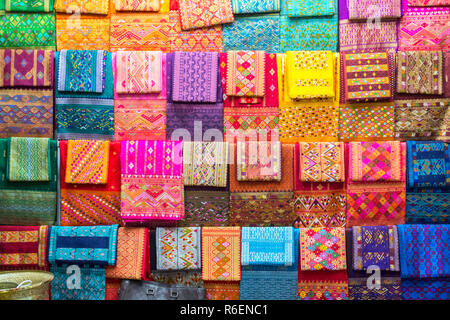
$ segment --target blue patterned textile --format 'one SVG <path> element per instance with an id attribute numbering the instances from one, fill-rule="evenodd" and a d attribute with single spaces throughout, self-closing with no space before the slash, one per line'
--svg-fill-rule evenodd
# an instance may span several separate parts
<path id="1" fill-rule="evenodd" d="M 118 225 L 111 225 L 109 226 L 88 226 L 70 227 L 54 226 L 50 228 L 49 247 L 49 251 L 48 260 L 50 264 L 74 264 L 96 266 L 116 265 L 117 252 L 117 237 Z"/>
<path id="2" fill-rule="evenodd" d="M 112 140 L 114 137 L 114 94 L 111 52 L 97 51 L 97 57 L 101 56 L 102 52 L 107 56 L 104 62 L 102 81 L 94 85 L 91 81 L 91 87 L 103 88 L 101 92 L 66 91 L 60 90 L 61 86 L 66 87 L 65 79 L 68 76 L 60 75 L 61 68 L 55 67 L 55 77 L 56 81 L 55 92 L 55 101 L 56 137 L 59 139 L 75 139 Z M 60 67 L 61 52 L 55 52 L 55 65 Z M 80 81 L 73 80 L 73 87 L 79 86 L 86 86 Z M 67 59 L 66 60 L 66 66 L 65 73 L 68 74 Z M 96 76 L 95 81 L 99 81 L 100 78 Z M 95 74 L 101 74 L 98 69 Z M 81 72 L 82 67 L 76 70 Z M 87 80 L 83 77 L 83 81 Z"/>
<path id="3" fill-rule="evenodd" d="M 449 206 L 450 202 L 450 193 L 431 192 L 427 191 L 428 192 L 407 193 L 406 198 L 406 210 L 405 223 L 412 224 L 433 224 L 450 223 L 450 210 Z"/>
<path id="4" fill-rule="evenodd" d="M 401 284 L 402 294 L 402 300 L 446 300 L 450 299 L 450 278 L 432 278 L 430 279 L 403 279 Z"/>
<path id="5" fill-rule="evenodd" d="M 241 275 L 240 290 L 240 300 L 296 300 L 297 296 L 297 285 L 298 271 L 242 271 Z"/>
<path id="6" fill-rule="evenodd" d="M 407 141 L 407 188 L 448 188 L 450 185 L 450 152 L 448 146 L 448 144 L 441 141 Z"/>
<path id="7" fill-rule="evenodd" d="M 241 266 L 254 265 L 292 266 L 295 260 L 294 253 L 294 231 L 293 227 L 241 227 Z"/>
<path id="8" fill-rule="evenodd" d="M 74 266 L 65 266 L 63 267 L 52 265 L 50 270 L 54 274 L 54 278 L 51 284 L 51 300 L 105 300 L 105 269 L 89 268 Z"/>
<path id="9" fill-rule="evenodd" d="M 268 53 L 279 53 L 280 45 L 279 14 L 268 14 L 266 15 L 240 16 L 235 16 L 235 20 L 232 24 L 223 24 L 223 52 L 237 50 L 245 50 L 264 51 Z"/>
<path id="10" fill-rule="evenodd" d="M 233 13 L 236 14 L 259 13 L 270 12 L 280 12 L 280 0 L 232 0 L 232 5 Z"/>

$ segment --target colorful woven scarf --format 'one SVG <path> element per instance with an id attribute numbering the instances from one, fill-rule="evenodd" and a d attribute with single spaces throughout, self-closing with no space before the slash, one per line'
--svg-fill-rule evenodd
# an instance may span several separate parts
<path id="1" fill-rule="evenodd" d="M 59 52 L 58 75 L 58 90 L 61 91 L 79 92 L 92 93 L 103 93 L 104 88 L 106 61 L 106 52 L 102 50 L 62 50 Z"/>
<path id="2" fill-rule="evenodd" d="M 401 144 L 397 141 L 375 142 L 349 142 L 349 179 L 353 182 L 366 182 L 389 181 L 401 181 Z"/>
<path id="3" fill-rule="evenodd" d="M 179 0 L 179 5 L 182 30 L 196 29 L 206 27 L 233 22 L 234 18 L 232 8 L 232 0 Z"/>
<path id="4" fill-rule="evenodd" d="M 399 51 L 397 55 L 397 92 L 401 93 L 422 94 L 443 94 L 443 55 L 441 51 L 411 51 L 409 52 Z"/>
<path id="5" fill-rule="evenodd" d="M 292 266 L 295 260 L 294 253 L 294 247 L 296 244 L 294 241 L 294 231 L 292 227 L 241 227 L 241 266 L 255 265 Z"/>
<path id="6" fill-rule="evenodd" d="M 371 266 L 378 266 L 380 270 L 387 271 L 400 271 L 399 263 L 398 240 L 397 227 L 395 226 L 354 226 L 352 231 L 353 237 L 353 261 L 351 261 L 354 270 L 365 270 Z"/>
<path id="7" fill-rule="evenodd" d="M 205 186 L 226 187 L 227 183 L 228 166 L 229 158 L 228 152 L 229 147 L 227 142 L 210 142 L 194 141 L 196 142 L 185 141 L 183 144 L 183 166 L 184 186 Z"/>
<path id="8" fill-rule="evenodd" d="M 121 212 L 123 221 L 145 221 L 149 219 L 178 220 L 184 216 L 183 177 L 182 142 L 172 141 L 161 141 L 141 140 L 139 141 L 122 141 L 121 152 Z"/>
<path id="9" fill-rule="evenodd" d="M 262 0 L 264 1 L 256 0 L 232 0 L 232 8 L 234 14 L 250 14 L 261 13 L 276 12 L 280 11 L 280 4 L 279 0 Z"/>
<path id="10" fill-rule="evenodd" d="M 119 51 L 116 55 L 116 68 L 117 76 L 115 88 L 115 92 L 120 93 L 136 94 L 149 93 L 154 93 L 161 92 L 162 86 L 162 52 L 138 51 Z"/>
<path id="11" fill-rule="evenodd" d="M 120 142 L 110 142 L 108 150 L 106 154 L 108 160 L 105 183 L 101 184 L 83 183 L 79 184 L 75 183 L 66 183 L 68 160 L 68 141 L 60 141 L 60 195 L 61 199 L 60 208 L 60 225 L 65 226 L 100 225 L 124 224 L 120 217 Z"/>
<path id="12" fill-rule="evenodd" d="M 47 138 L 29 138 L 13 137 L 8 139 L 8 146 L 7 179 L 10 181 L 24 181 L 28 182 L 39 181 L 50 181 L 50 149 L 49 144 L 50 140 Z"/>
<path id="13" fill-rule="evenodd" d="M 299 267 L 298 276 L 297 299 L 300 300 L 348 300 L 348 279 L 346 270 L 334 271 L 323 270 L 319 271 L 302 271 Z"/>
<path id="14" fill-rule="evenodd" d="M 119 227 L 117 233 L 117 261 L 115 266 L 107 266 L 105 270 L 106 276 L 108 278 L 121 279 L 129 279 L 142 280 L 149 279 L 150 275 L 150 258 L 149 251 L 150 247 L 149 240 L 149 232 L 147 228 L 141 228 Z"/>
<path id="15" fill-rule="evenodd" d="M 117 260 L 117 235 L 118 225 L 111 225 L 109 226 L 91 226 L 73 227 L 53 226 L 50 228 L 49 243 L 49 249 L 48 260 L 50 264 L 55 264 L 59 265 L 66 264 L 73 265 L 71 264 L 98 266 L 115 265 Z"/>
<path id="16" fill-rule="evenodd" d="M 334 98 L 335 94 L 334 77 L 334 57 L 332 51 L 288 51 L 286 55 L 286 70 L 287 74 L 286 78 L 288 94 L 290 98 L 295 100 L 321 98 Z"/>
<path id="17" fill-rule="evenodd" d="M 29 0 L 25 1 L 21 0 L 5 0 L 5 7 L 6 11 L 17 12 L 53 12 L 54 0 Z"/>
<path id="18" fill-rule="evenodd" d="M 0 87 L 53 87 L 54 53 L 48 50 L 24 50 L 20 49 L 12 50 L 7 49 L 5 50 L 0 50 Z"/>
<path id="19" fill-rule="evenodd" d="M 348 4 L 349 16 L 350 20 L 358 20 L 367 19 L 375 17 L 382 19 L 389 19 L 400 18 L 402 14 L 401 0 L 391 0 L 387 1 L 375 0 L 349 0 Z"/>
<path id="20" fill-rule="evenodd" d="M 448 188 L 450 185 L 450 151 L 448 147 L 448 144 L 440 141 L 407 141 L 407 165 L 408 175 L 407 184 L 409 188 Z"/>
<path id="21" fill-rule="evenodd" d="M 161 7 L 161 1 L 159 0 L 137 0 L 139 1 L 131 0 L 116 0 L 115 3 L 115 10 L 118 11 L 128 11 L 139 12 L 143 11 L 148 12 L 146 11 L 156 12 L 160 11 Z"/>
<path id="22" fill-rule="evenodd" d="M 331 16 L 337 14 L 337 8 L 335 8 L 335 0 L 326 0 L 314 1 L 308 0 L 304 1 L 296 0 L 287 0 L 287 13 L 289 17 L 306 17 L 327 16 Z"/>
<path id="23" fill-rule="evenodd" d="M 247 50 L 264 51 L 270 53 L 275 53 L 280 51 L 280 27 L 279 15 L 275 14 L 268 14 L 264 15 L 236 16 L 234 23 L 223 24 L 223 52 L 234 50 Z"/>
<path id="24" fill-rule="evenodd" d="M 385 51 L 352 51 L 350 52 L 342 52 L 341 55 L 343 71 L 342 80 L 344 83 L 343 87 L 346 103 L 353 102 L 365 102 L 385 100 L 392 100 L 393 94 L 391 79 L 392 78 L 389 54 Z"/>
<path id="25" fill-rule="evenodd" d="M 223 281 L 239 281 L 241 278 L 240 258 L 241 240 L 240 227 L 202 227 L 202 237 L 201 241 L 202 245 L 202 280 Z"/>
<path id="26" fill-rule="evenodd" d="M 185 190 L 185 217 L 177 222 L 177 226 L 225 226 L 229 225 L 230 203 L 230 194 L 226 191 Z"/>
<path id="27" fill-rule="evenodd" d="M 231 282 L 217 281 L 204 281 L 204 287 L 206 291 L 206 300 L 240 300 L 240 282 L 235 281 L 235 282 L 229 281 Z"/>
<path id="28" fill-rule="evenodd" d="M 408 0 L 408 5 L 412 7 L 416 6 L 418 7 L 437 6 L 450 6 L 450 1 L 448 0 Z"/>
<path id="29" fill-rule="evenodd" d="M 450 200 L 450 193 L 432 192 L 431 190 L 425 191 L 420 190 L 423 192 L 408 192 L 406 196 L 406 212 L 405 223 L 410 224 L 439 224 L 448 223 L 450 215 L 448 204 Z"/>
<path id="30" fill-rule="evenodd" d="M 169 84 L 172 86 L 172 97 L 173 101 L 184 102 L 216 102 L 217 98 L 218 68 L 219 58 L 217 53 L 207 52 L 175 52 L 173 60 L 173 83 Z"/>
<path id="31" fill-rule="evenodd" d="M 201 227 L 180 227 L 176 228 L 164 227 L 156 227 L 156 265 L 157 270 L 165 271 L 174 270 L 194 270 L 201 269 Z"/>
<path id="32" fill-rule="evenodd" d="M 48 226 L 31 226 L 27 227 L 23 226 L 0 226 L 0 270 L 48 270 L 47 252 Z"/>
<path id="33" fill-rule="evenodd" d="M 28 225 L 32 226 L 41 225 L 51 225 L 55 223 L 57 207 L 57 142 L 55 141 L 46 139 L 46 144 L 48 151 L 45 156 L 48 160 L 44 166 L 48 168 L 47 181 L 34 181 L 30 182 L 20 181 L 10 181 L 8 178 L 8 168 L 10 144 L 11 139 L 0 139 L 0 201 L 2 205 L 0 207 L 0 224 L 17 225 Z M 37 164 L 36 163 L 30 159 L 22 168 L 22 170 Z M 40 170 L 36 174 L 41 176 Z M 24 161 L 22 156 L 19 161 Z M 38 150 L 43 150 L 39 147 Z"/>
<path id="34" fill-rule="evenodd" d="M 281 143 L 278 141 L 273 141 L 269 142 L 265 141 L 250 141 L 248 142 L 238 141 L 236 149 L 237 153 L 237 181 L 281 181 Z"/>
<path id="35" fill-rule="evenodd" d="M 299 142 L 299 177 L 300 181 L 311 182 L 341 182 L 345 180 L 344 175 L 345 175 L 344 154 L 344 143 L 322 142 Z"/>

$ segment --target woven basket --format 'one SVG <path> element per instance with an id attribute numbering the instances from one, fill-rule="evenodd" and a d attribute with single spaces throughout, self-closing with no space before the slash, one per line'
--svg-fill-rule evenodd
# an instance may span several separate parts
<path id="1" fill-rule="evenodd" d="M 7 271 L 5 272 L 0 272 L 0 300 L 47 300 L 48 298 L 49 286 L 54 277 L 52 273 L 41 271 Z"/>

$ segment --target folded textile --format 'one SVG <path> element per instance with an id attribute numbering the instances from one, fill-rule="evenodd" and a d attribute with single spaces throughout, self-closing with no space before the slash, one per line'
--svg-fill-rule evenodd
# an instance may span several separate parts
<path id="1" fill-rule="evenodd" d="M 174 270 L 194 270 L 201 269 L 201 227 L 180 227 L 176 228 L 164 227 L 156 227 L 156 258 L 157 270 L 165 271 Z"/>
<path id="2" fill-rule="evenodd" d="M 337 271 L 322 270 L 320 271 L 303 271 L 299 268 L 298 276 L 297 299 L 300 300 L 348 300 L 348 295 L 349 291 L 347 274 L 345 270 Z"/>
<path id="3" fill-rule="evenodd" d="M 441 277 L 443 278 L 408 279 L 401 279 L 401 291 L 403 300 L 448 300 L 450 296 L 450 279 L 447 277 Z"/>
<path id="4" fill-rule="evenodd" d="M 265 95 L 265 60 L 266 56 L 263 51 L 228 51 L 226 54 L 227 67 L 226 74 L 226 88 L 225 93 L 230 96 L 249 97 L 261 97 Z"/>
<path id="5" fill-rule="evenodd" d="M 72 87 L 68 87 L 65 81 L 72 78 L 59 73 L 72 68 L 63 65 L 63 68 L 56 68 L 55 105 L 56 103 L 56 136 L 60 139 L 80 139 L 111 140 L 114 136 L 114 92 L 112 68 L 112 60 L 111 53 L 100 50 L 95 54 L 99 59 L 103 54 L 106 55 L 106 60 L 95 62 L 97 71 L 87 67 L 94 63 L 87 53 L 95 52 L 91 50 L 73 51 L 78 53 L 73 56 L 80 54 L 87 59 L 79 65 L 74 60 L 76 72 L 72 75 L 80 74 L 81 78 L 73 78 Z M 55 66 L 61 66 L 60 57 L 63 52 L 70 54 L 70 50 L 66 51 L 60 51 L 55 53 Z M 78 90 L 76 91 L 62 91 L 58 88 L 62 87 L 66 90 Z M 82 70 L 86 67 L 88 68 L 85 74 Z M 94 88 L 100 92 L 93 92 Z M 72 57 L 68 57 L 70 62 Z"/>
<path id="6" fill-rule="evenodd" d="M 21 181 L 31 182 L 38 181 L 50 181 L 50 139 L 46 138 L 36 138 L 12 137 L 8 139 L 8 150 L 7 173 L 7 179 L 14 182 Z"/>
<path id="7" fill-rule="evenodd" d="M 281 181 L 281 143 L 278 141 L 247 141 L 249 142 L 238 141 L 236 146 L 237 156 L 237 181 Z"/>
<path id="8" fill-rule="evenodd" d="M 402 278 L 413 278 L 417 279 L 432 278 L 449 277 L 450 273 L 449 254 L 448 246 L 450 233 L 449 230 L 450 225 L 446 224 L 439 225 L 425 224 L 402 225 L 397 226 L 399 239 L 400 261 L 401 264 L 400 269 Z"/>
<path id="9" fill-rule="evenodd" d="M 5 7 L 6 11 L 17 12 L 53 12 L 54 2 L 56 0 L 29 0 L 25 1 L 19 0 L 5 0 Z"/>
<path id="10" fill-rule="evenodd" d="M 359 252 L 361 258 L 361 243 L 359 243 L 359 248 L 355 248 L 354 236 L 352 227 L 346 230 L 346 247 L 347 259 L 350 263 L 347 269 L 348 277 L 348 294 L 349 300 L 402 300 L 402 282 L 399 271 L 373 270 L 356 270 L 352 262 L 356 258 L 353 256 Z M 395 244 L 397 257 L 396 259 L 398 268 L 398 241 Z M 371 238 L 367 236 L 368 244 L 376 242 L 376 239 L 371 240 Z M 391 228 L 396 226 L 386 226 L 384 227 L 375 227 L 378 228 L 388 228 L 391 232 Z M 397 230 L 392 235 L 398 240 Z M 358 228 L 365 228 L 363 227 L 355 227 Z"/>
<path id="11" fill-rule="evenodd" d="M 441 141 L 407 141 L 407 171 L 408 169 L 407 184 L 408 188 L 448 188 L 450 185 L 450 149 L 448 148 L 448 144 Z"/>
<path id="12" fill-rule="evenodd" d="M 240 284 L 240 300 L 295 300 L 297 296 L 297 271 L 242 271 L 242 274 Z"/>
<path id="13" fill-rule="evenodd" d="M 105 273 L 107 278 L 144 280 L 150 278 L 150 257 L 149 253 L 150 245 L 149 232 L 147 228 L 141 228 L 119 227 L 117 233 L 117 261 L 115 266 L 106 266 Z"/>
<path id="14" fill-rule="evenodd" d="M 230 225 L 235 226 L 263 227 L 264 226 L 281 226 L 292 225 L 296 219 L 296 215 L 293 206 L 293 196 L 292 192 L 232 192 L 230 198 Z"/>
<path id="15" fill-rule="evenodd" d="M 345 90 L 345 102 L 365 102 L 385 100 L 391 100 L 393 96 L 393 87 L 391 69 L 391 65 L 393 58 L 385 51 L 375 51 L 355 50 L 348 52 L 342 52 L 341 54 L 343 73 L 342 78 L 343 84 L 342 89 Z"/>
<path id="16" fill-rule="evenodd" d="M 443 55 L 441 51 L 399 51 L 397 55 L 397 92 L 402 93 L 409 93 L 414 94 L 418 93 L 423 94 L 443 94 Z"/>
<path id="17" fill-rule="evenodd" d="M 103 184 L 107 182 L 109 155 L 109 141 L 83 140 L 69 140 L 68 143 L 67 164 L 66 171 L 66 183 L 70 183 Z"/>
<path id="18" fill-rule="evenodd" d="M 61 91 L 79 92 L 92 93 L 102 93 L 104 89 L 106 61 L 106 52 L 102 50 L 62 50 L 59 52 L 58 67 L 58 90 Z"/>
<path id="19" fill-rule="evenodd" d="M 0 87 L 53 87 L 54 61 L 54 52 L 49 50 L 43 50 L 5 49 L 7 50 L 0 49 Z"/>
<path id="20" fill-rule="evenodd" d="M 436 140 L 446 140 L 450 135 L 450 122 L 447 115 L 450 105 L 450 99 L 417 99 L 412 100 L 395 100 L 395 137 L 404 140 L 427 140 L 431 139 Z"/>
<path id="21" fill-rule="evenodd" d="M 98 266 L 115 265 L 117 261 L 117 237 L 118 225 L 111 225 L 109 226 L 86 226 L 74 227 L 54 226 L 50 227 L 48 260 L 51 265 L 55 264 L 59 265 L 66 264 L 73 265 L 71 264 Z"/>
<path id="22" fill-rule="evenodd" d="M 172 97 L 173 101 L 184 102 L 216 102 L 217 98 L 217 94 L 219 58 L 218 53 L 210 52 L 175 52 L 173 59 L 173 83 L 169 84 L 172 86 Z"/>
<path id="23" fill-rule="evenodd" d="M 229 156 L 229 147 L 227 142 L 221 142 L 183 141 L 183 168 L 184 186 L 204 186 L 227 187 L 227 180 Z"/>
<path id="24" fill-rule="evenodd" d="M 145 221 L 149 219 L 180 220 L 184 215 L 183 179 L 182 141 L 162 141 L 140 140 L 138 141 L 122 141 L 121 154 L 121 200 L 122 198 L 121 209 L 122 219 L 127 222 L 136 221 Z"/>
<path id="25" fill-rule="evenodd" d="M 60 168 L 61 172 L 60 181 L 60 225 L 65 226 L 98 225 L 105 225 L 116 224 L 123 225 L 120 215 L 120 142 L 110 142 L 107 151 L 108 164 L 107 165 L 108 169 L 105 173 L 107 177 L 104 184 L 80 183 L 66 183 L 67 162 L 68 150 L 68 141 L 60 141 Z M 94 140 L 89 143 L 95 143 Z"/>
<path id="26" fill-rule="evenodd" d="M 349 0 L 348 4 L 349 16 L 350 20 L 367 19 L 376 17 L 382 19 L 391 19 L 400 18 L 402 15 L 402 8 L 401 4 L 402 0 L 390 0 L 386 1 L 382 0 Z"/>
<path id="27" fill-rule="evenodd" d="M 207 27 L 215 25 L 233 22 L 234 18 L 232 8 L 232 0 L 179 0 L 179 5 L 182 30 L 186 30 Z"/>
<path id="28" fill-rule="evenodd" d="M 56 12 L 67 13 L 78 12 L 82 14 L 90 14 L 107 15 L 109 7 L 109 0 L 67 0 L 69 1 L 61 0 L 54 0 L 55 2 L 54 7 Z"/>
<path id="29" fill-rule="evenodd" d="M 48 226 L 44 225 L 45 226 L 0 226 L 0 270 L 48 270 L 49 266 L 47 260 L 47 250 Z"/>
<path id="30" fill-rule="evenodd" d="M 341 182 L 345 180 L 344 148 L 344 143 L 340 142 L 335 143 L 331 142 L 299 142 L 299 175 L 300 181 L 311 182 Z"/>
<path id="31" fill-rule="evenodd" d="M 346 270 L 345 243 L 345 229 L 340 227 L 333 228 L 325 227 L 323 228 L 300 228 L 300 263 L 302 271 L 333 270 Z"/>
<path id="32" fill-rule="evenodd" d="M 288 51 L 286 55 L 286 70 L 287 74 L 286 78 L 288 94 L 290 98 L 296 100 L 303 99 L 326 98 L 334 98 L 335 94 L 334 77 L 334 57 L 332 51 Z"/>
<path id="33" fill-rule="evenodd" d="M 30 182 L 20 181 L 10 181 L 8 178 L 8 172 L 7 168 L 9 160 L 10 139 L 0 139 L 0 173 L 0 224 L 17 225 L 29 225 L 33 226 L 40 225 L 50 225 L 55 224 L 57 208 L 57 142 L 52 140 L 47 140 L 48 149 L 49 151 L 46 155 L 49 161 L 47 181 L 34 181 Z M 36 161 L 31 161 L 25 165 L 30 166 Z M 24 172 L 27 170 L 20 170 Z M 36 174 L 41 175 L 41 173 Z"/>
<path id="34" fill-rule="evenodd" d="M 64 50 L 110 50 L 110 19 L 98 16 L 95 18 L 89 15 L 80 15 L 81 19 L 77 19 L 75 24 L 72 15 L 60 14 L 56 20 L 56 25 L 58 49 L 59 51 Z M 113 28 L 111 31 L 111 36 L 113 33 Z M 111 39 L 111 44 L 114 42 Z M 88 17 L 83 19 L 82 17 Z"/>
<path id="35" fill-rule="evenodd" d="M 294 231 L 292 227 L 241 227 L 241 266 L 255 265 L 291 266 L 295 262 L 294 251 L 294 246 L 297 245 L 294 241 Z"/>
<path id="36" fill-rule="evenodd" d="M 162 52 L 142 51 L 118 51 L 116 55 L 116 67 L 117 77 L 115 87 L 115 92 L 120 93 L 136 94 L 161 92 L 162 88 Z"/>
<path id="37" fill-rule="evenodd" d="M 383 142 L 379 141 L 373 141 L 369 142 L 349 142 L 349 177 L 350 181 L 357 182 L 396 181 L 401 181 L 401 143 L 398 141 L 387 141 Z"/>
<path id="38" fill-rule="evenodd" d="M 408 0 L 408 5 L 412 7 L 416 6 L 419 7 L 438 6 L 450 6 L 450 1 L 448 0 Z"/>
<path id="39" fill-rule="evenodd" d="M 54 276 L 54 278 L 51 284 L 51 300 L 105 300 L 105 288 L 106 282 L 104 269 L 100 268 L 93 268 L 81 267 L 74 265 L 68 266 L 62 266 L 52 265 L 50 269 Z"/>
<path id="40" fill-rule="evenodd" d="M 225 281 L 239 281 L 241 278 L 240 257 L 241 239 L 240 227 L 202 227 L 202 280 Z"/>
<path id="41" fill-rule="evenodd" d="M 449 223 L 450 219 L 450 209 L 448 205 L 450 201 L 450 193 L 432 192 L 428 191 L 418 192 L 408 192 L 406 195 L 406 208 L 405 223 L 410 224 L 442 224 Z"/>
<path id="42" fill-rule="evenodd" d="M 230 206 L 230 195 L 228 191 L 219 191 L 185 190 L 185 214 L 184 218 L 178 221 L 177 224 L 179 227 L 184 226 L 226 226 L 229 224 Z"/>
<path id="43" fill-rule="evenodd" d="M 137 0 L 139 1 L 131 0 L 115 0 L 115 10 L 118 11 L 124 11 L 141 12 L 143 11 L 148 12 L 146 11 L 156 12 L 160 11 L 161 7 L 161 0 Z"/>
<path id="44" fill-rule="evenodd" d="M 223 52 L 234 50 L 259 50 L 271 53 L 279 52 L 280 46 L 280 27 L 279 15 L 275 14 L 267 14 L 263 15 L 248 15 L 236 16 L 234 23 L 223 24 Z"/>
<path id="45" fill-rule="evenodd" d="M 266 0 L 262 1 L 258 0 L 232 0 L 232 8 L 234 14 L 248 14 L 263 13 L 276 12 L 280 11 L 280 0 Z"/>
<path id="46" fill-rule="evenodd" d="M 306 17 L 327 16 L 331 16 L 337 14 L 337 7 L 335 8 L 335 0 L 322 0 L 318 1 L 304 0 L 287 0 L 287 12 L 289 17 Z"/>
<path id="47" fill-rule="evenodd" d="M 236 281 L 224 282 L 226 281 L 204 281 L 204 287 L 206 291 L 206 300 L 240 300 L 240 282 Z"/>
<path id="48" fill-rule="evenodd" d="M 56 19 L 54 13 L 7 13 L 9 14 L 0 15 L 0 47 L 5 48 L 13 48 L 22 49 L 26 48 L 33 49 L 37 49 L 56 50 Z M 14 33 L 14 37 L 9 36 Z"/>
<path id="49" fill-rule="evenodd" d="M 352 227 L 353 241 L 353 261 L 351 261 L 354 270 L 365 270 L 372 266 L 378 266 L 380 270 L 387 271 L 400 271 L 399 260 L 398 238 L 397 227 L 395 226 L 356 226 Z"/>

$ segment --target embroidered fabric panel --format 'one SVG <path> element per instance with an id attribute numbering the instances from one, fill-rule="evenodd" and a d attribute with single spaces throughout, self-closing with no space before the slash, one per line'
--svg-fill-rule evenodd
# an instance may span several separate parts
<path id="1" fill-rule="evenodd" d="M 229 192 L 221 191 L 201 191 L 185 190 L 185 217 L 177 222 L 178 227 L 185 226 L 226 226 L 229 224 L 230 208 L 230 196 Z"/>
<path id="2" fill-rule="evenodd" d="M 161 7 L 161 1 L 159 0 L 115 0 L 115 10 L 118 11 L 126 11 L 141 12 L 141 11 L 148 12 L 146 11 L 156 12 L 160 11 Z"/>
<path id="3" fill-rule="evenodd" d="M 232 0 L 232 8 L 234 14 L 250 14 L 261 13 L 276 12 L 280 11 L 280 4 L 279 0 L 262 0 L 264 1 L 256 0 Z"/>
<path id="4" fill-rule="evenodd" d="M 337 8 L 335 8 L 335 0 L 322 0 L 318 1 L 304 0 L 287 0 L 287 13 L 289 17 L 306 17 L 327 16 L 331 16 L 337 13 Z"/>
<path id="5" fill-rule="evenodd" d="M 55 0 L 54 8 L 56 12 L 67 13 L 78 12 L 82 14 L 90 14 L 107 15 L 109 7 L 109 0 L 70 0 L 66 1 L 62 0 Z"/>
<path id="6" fill-rule="evenodd" d="M 54 4 L 54 0 L 25 0 L 27 1 L 19 0 L 5 0 L 4 6 L 5 11 L 18 12 L 53 12 Z"/>
<path id="7" fill-rule="evenodd" d="M 247 141 L 249 142 L 238 141 L 236 146 L 237 162 L 237 181 L 250 181 L 254 180 L 259 181 L 281 181 L 281 143 L 277 141 L 273 142 L 259 141 Z"/>
<path id="8" fill-rule="evenodd" d="M 204 281 L 204 287 L 206 290 L 206 300 L 240 300 L 240 282 L 236 282 L 210 281 Z"/>
<path id="9" fill-rule="evenodd" d="M 397 55 L 397 92 L 402 93 L 419 94 L 443 94 L 443 79 L 443 55 L 441 51 L 413 51 L 407 52 L 403 51 L 399 51 Z"/>
<path id="10" fill-rule="evenodd" d="M 450 215 L 448 204 L 450 200 L 450 193 L 430 193 L 426 192 L 420 193 L 414 193 L 408 192 L 406 196 L 406 210 L 405 223 L 410 224 L 438 224 L 449 223 Z"/>
<path id="11" fill-rule="evenodd" d="M 232 0 L 179 0 L 179 5 L 182 30 L 196 29 L 206 27 L 233 22 L 234 18 L 232 8 Z"/>
<path id="12" fill-rule="evenodd" d="M 240 260 L 240 250 L 241 244 L 240 227 L 202 227 L 202 280 L 227 281 L 237 281 L 241 280 Z"/>
<path id="13" fill-rule="evenodd" d="M 320 270 L 346 270 L 345 243 L 345 229 L 340 227 L 334 228 L 324 227 L 326 228 L 300 228 L 301 271 L 309 270 L 311 271 Z"/>
<path id="14" fill-rule="evenodd" d="M 376 0 L 351 0 L 348 2 L 348 6 L 349 16 L 350 20 L 357 20 L 371 18 L 373 15 L 373 8 L 376 8 L 377 17 L 380 17 L 381 19 L 396 18 L 400 18 L 402 15 L 402 8 L 401 4 L 402 0 L 390 0 L 386 1 Z"/>
<path id="15" fill-rule="evenodd" d="M 56 22 L 56 33 L 58 48 L 59 51 L 64 50 L 110 50 L 110 20 L 101 18 L 93 19 L 79 19 L 76 24 L 69 18 L 65 18 L 58 14 L 58 18 Z"/>

